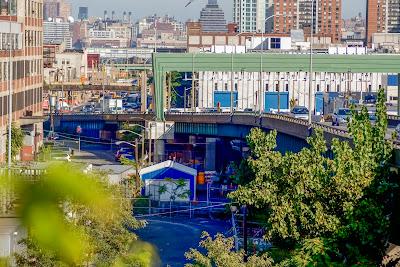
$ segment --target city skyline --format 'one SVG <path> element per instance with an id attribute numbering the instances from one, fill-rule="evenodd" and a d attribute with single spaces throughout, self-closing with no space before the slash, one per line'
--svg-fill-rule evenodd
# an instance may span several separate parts
<path id="1" fill-rule="evenodd" d="M 207 4 L 207 0 L 196 0 L 187 7 L 185 9 L 185 6 L 189 0 L 170 0 L 166 1 L 156 0 L 148 0 L 144 3 L 138 0 L 115 0 L 111 2 L 102 0 L 68 0 L 72 3 L 73 9 L 73 17 L 77 17 L 78 9 L 79 6 L 89 6 L 89 16 L 102 16 L 105 9 L 110 12 L 114 10 L 117 16 L 122 16 L 123 11 L 131 11 L 134 19 L 136 19 L 155 14 L 162 15 L 171 15 L 182 21 L 185 21 L 189 19 L 198 20 L 199 18 L 201 9 Z M 344 19 L 355 16 L 360 12 L 362 12 L 365 18 L 365 0 L 343 0 L 343 17 Z M 224 11 L 227 21 L 232 21 L 233 15 L 233 0 L 218 0 L 219 4 Z M 138 7 L 134 6 L 136 5 L 141 5 Z"/>

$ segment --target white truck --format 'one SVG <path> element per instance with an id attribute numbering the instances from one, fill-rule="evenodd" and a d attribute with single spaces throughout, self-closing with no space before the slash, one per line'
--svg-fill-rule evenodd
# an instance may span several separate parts
<path id="1" fill-rule="evenodd" d="M 109 99 L 105 99 L 104 102 L 104 111 L 107 113 L 121 113 L 123 112 L 123 108 L 122 99 L 118 99 L 113 98 Z"/>

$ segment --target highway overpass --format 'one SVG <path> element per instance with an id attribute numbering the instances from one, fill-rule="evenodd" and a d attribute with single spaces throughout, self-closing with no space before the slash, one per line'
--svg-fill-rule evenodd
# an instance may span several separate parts
<path id="1" fill-rule="evenodd" d="M 272 114 L 264 114 L 260 115 L 253 113 L 246 113 L 242 112 L 233 114 L 227 113 L 166 113 L 165 122 L 175 122 L 175 133 L 179 133 L 193 135 L 201 135 L 240 138 L 244 138 L 253 127 L 260 127 L 268 131 L 273 129 L 280 133 L 290 136 L 301 141 L 302 145 L 312 131 L 318 128 L 323 130 L 326 141 L 330 145 L 333 138 L 337 138 L 344 141 L 351 141 L 345 127 L 334 127 L 327 124 L 315 122 L 309 127 L 307 120 L 297 119 L 288 115 Z M 132 114 L 70 114 L 58 115 L 54 117 L 55 128 L 61 129 L 65 124 L 72 130 L 79 124 L 82 128 L 89 127 L 100 128 L 107 124 L 118 124 L 118 126 L 125 122 L 134 123 L 143 123 L 144 120 L 155 122 L 156 118 L 154 114 L 134 113 Z M 397 166 L 400 165 L 400 142 L 395 140 Z M 390 125 L 396 125 L 400 122 L 400 117 L 396 116 L 388 116 Z M 389 133 L 387 138 L 390 138 Z"/>

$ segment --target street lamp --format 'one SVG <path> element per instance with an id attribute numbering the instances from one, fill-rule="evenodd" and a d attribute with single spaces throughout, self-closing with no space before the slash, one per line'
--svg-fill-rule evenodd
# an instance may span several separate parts
<path id="1" fill-rule="evenodd" d="M 264 22 L 264 30 L 261 31 L 261 46 L 260 65 L 260 77 L 259 82 L 260 82 L 258 98 L 259 112 L 260 116 L 262 113 L 262 102 L 263 84 L 263 62 L 264 44 L 264 37 L 265 25 L 267 21 L 277 16 L 281 16 L 286 17 L 286 15 L 282 14 L 275 14 L 266 18 Z"/>
<path id="2" fill-rule="evenodd" d="M 12 95 L 12 90 L 13 92 L 12 83 L 13 76 L 12 73 L 13 69 L 12 62 L 12 30 L 11 9 L 11 1 L 9 0 L 8 3 L 9 26 L 9 37 L 8 41 L 9 55 L 9 64 L 8 79 L 9 83 L 8 84 L 9 101 L 8 108 L 9 106 L 8 113 L 8 166 L 9 172 L 11 169 L 12 161 L 11 156 L 12 158 L 12 147 L 11 149 L 12 143 L 12 102 L 13 104 Z"/>

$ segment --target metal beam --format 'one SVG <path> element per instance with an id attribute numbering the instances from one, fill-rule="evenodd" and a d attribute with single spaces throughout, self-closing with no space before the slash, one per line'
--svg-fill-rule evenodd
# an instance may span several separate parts
<path id="1" fill-rule="evenodd" d="M 164 120 L 164 105 L 163 101 L 164 89 L 162 83 L 163 74 L 168 71 L 191 72 L 206 71 L 241 72 L 239 71 L 254 72 L 290 72 L 305 71 L 309 69 L 310 63 L 308 54 L 248 54 L 204 54 L 178 53 L 153 53 L 153 67 L 155 90 L 156 115 L 158 120 Z M 400 73 L 400 55 L 324 55 L 313 55 L 313 72 L 319 72 L 348 73 L 346 72 L 359 73 Z M 262 60 L 262 65 L 259 64 Z"/>

